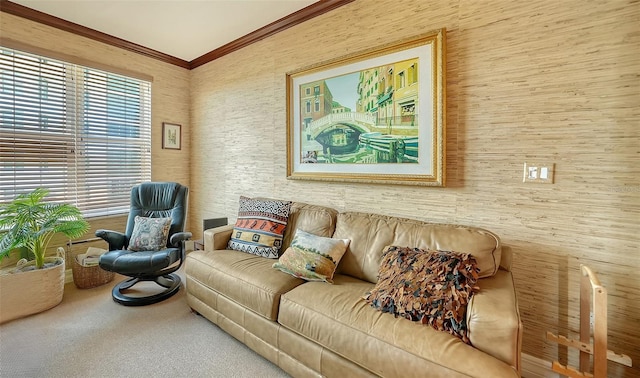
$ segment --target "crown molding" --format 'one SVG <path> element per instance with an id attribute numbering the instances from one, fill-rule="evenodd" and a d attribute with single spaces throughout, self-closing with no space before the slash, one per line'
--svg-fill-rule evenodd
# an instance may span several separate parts
<path id="1" fill-rule="evenodd" d="M 352 2 L 356 0 L 321 0 L 319 1 L 250 33 L 205 54 L 195 59 L 190 62 L 190 68 L 193 69 L 235 51 L 282 31 L 337 8 Z"/>
<path id="2" fill-rule="evenodd" d="M 120 48 L 140 54 L 158 60 L 185 68 L 190 68 L 189 62 L 172 56 L 113 36 L 51 15 L 21 5 L 7 0 L 0 0 L 0 11 L 53 27 L 65 31 L 91 39 Z"/>
<path id="3" fill-rule="evenodd" d="M 7 0 L 0 0 L 0 11 L 53 27 L 65 31 L 120 48 L 184 68 L 193 69 L 266 38 L 279 32 L 349 3 L 356 0 L 321 0 L 222 46 L 211 51 L 189 62 L 181 59 L 93 29 L 35 10 Z"/>

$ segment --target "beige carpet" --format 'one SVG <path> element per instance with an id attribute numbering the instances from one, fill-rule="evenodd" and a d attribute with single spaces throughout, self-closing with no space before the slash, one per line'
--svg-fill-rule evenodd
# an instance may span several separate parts
<path id="1" fill-rule="evenodd" d="M 204 318 L 191 312 L 186 302 L 184 287 L 172 298 L 154 305 L 138 307 L 126 307 L 113 302 L 110 289 L 124 277 L 117 276 L 111 283 L 97 288 L 80 290 L 72 283 L 66 285 L 63 302 L 51 310 L 0 325 L 0 377 L 224 377 L 288 377 L 286 373 L 232 337 Z"/>

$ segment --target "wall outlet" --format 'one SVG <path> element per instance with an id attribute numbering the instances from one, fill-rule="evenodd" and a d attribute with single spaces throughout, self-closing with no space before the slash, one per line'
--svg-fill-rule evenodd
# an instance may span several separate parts
<path id="1" fill-rule="evenodd" d="M 523 178 L 523 182 L 526 183 L 534 182 L 535 183 L 553 183 L 554 173 L 554 163 L 529 163 L 525 162 L 524 165 Z"/>

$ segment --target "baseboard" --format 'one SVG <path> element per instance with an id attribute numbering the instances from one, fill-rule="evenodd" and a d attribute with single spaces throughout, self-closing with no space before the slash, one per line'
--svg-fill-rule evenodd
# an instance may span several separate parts
<path id="1" fill-rule="evenodd" d="M 561 376 L 551 370 L 551 362 L 526 354 L 522 354 L 521 358 L 522 368 L 522 378 L 560 378 Z"/>

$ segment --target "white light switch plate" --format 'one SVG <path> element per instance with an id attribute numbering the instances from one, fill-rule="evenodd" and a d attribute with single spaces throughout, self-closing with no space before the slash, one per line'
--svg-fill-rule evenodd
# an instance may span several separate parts
<path id="1" fill-rule="evenodd" d="M 532 182 L 535 183 L 546 183 L 550 184 L 554 182 L 554 171 L 555 163 L 530 163 L 524 162 L 523 178 L 523 182 L 528 183 Z"/>

